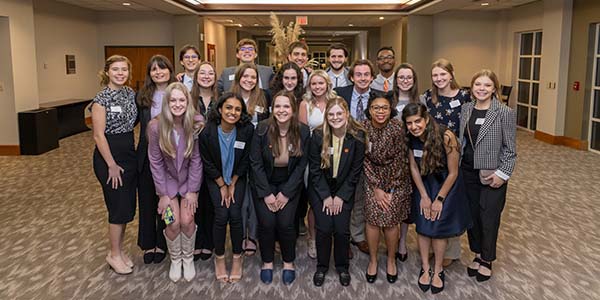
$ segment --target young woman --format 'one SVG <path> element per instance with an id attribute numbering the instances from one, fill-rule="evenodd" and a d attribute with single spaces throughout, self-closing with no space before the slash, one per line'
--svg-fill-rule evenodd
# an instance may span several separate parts
<path id="1" fill-rule="evenodd" d="M 155 189 L 149 162 L 148 155 L 147 127 L 150 120 L 159 115 L 162 109 L 162 104 L 166 89 L 169 84 L 175 81 L 172 64 L 167 58 L 161 55 L 154 55 L 147 64 L 145 81 L 143 86 L 138 93 L 137 100 L 140 123 L 140 133 L 137 151 L 138 165 L 138 187 L 139 215 L 138 245 L 144 252 L 143 260 L 145 264 L 156 263 L 160 263 L 165 258 L 166 244 L 163 233 L 165 226 L 161 216 L 157 214 L 157 209 L 159 201 Z"/>
<path id="2" fill-rule="evenodd" d="M 432 88 L 426 91 L 422 96 L 426 103 L 430 115 L 435 121 L 453 131 L 454 135 L 458 135 L 459 128 L 461 127 L 460 118 L 461 106 L 470 101 L 470 95 L 468 90 L 462 89 L 455 78 L 453 65 L 447 60 L 442 58 L 434 62 L 431 70 Z M 459 259 L 461 251 L 459 237 L 448 239 L 448 244 L 443 265 L 447 267 L 455 260 Z"/>
<path id="3" fill-rule="evenodd" d="M 421 268 L 418 280 L 418 285 L 425 293 L 430 287 L 433 294 L 443 291 L 445 277 L 443 267 L 443 259 L 447 244 L 447 238 L 461 235 L 470 224 L 468 204 L 464 195 L 465 191 L 459 166 L 460 152 L 458 140 L 452 131 L 432 120 L 425 105 L 421 103 L 409 103 L 404 109 L 402 116 L 403 121 L 407 129 L 410 142 L 410 150 L 409 155 L 412 178 L 417 189 L 414 193 L 412 209 L 417 232 L 421 259 Z M 434 268 L 430 270 L 429 257 L 429 249 L 433 246 L 434 255 Z"/>
<path id="4" fill-rule="evenodd" d="M 179 63 L 184 67 L 184 72 L 177 75 L 177 80 L 181 82 L 191 91 L 193 83 L 194 82 L 193 77 L 194 73 L 198 66 L 200 59 L 200 54 L 198 50 L 195 46 L 191 45 L 186 45 L 181 48 L 179 55 Z"/>
<path id="5" fill-rule="evenodd" d="M 186 87 L 182 83 L 176 82 L 171 84 L 166 88 L 161 113 L 148 124 L 148 155 L 157 196 L 159 196 L 158 213 L 166 220 L 165 212 L 170 209 L 174 218 L 164 231 L 171 262 L 169 276 L 172 281 L 177 282 L 182 276 L 182 266 L 184 279 L 189 282 L 194 278 L 196 273 L 193 261 L 193 255 L 196 232 L 196 225 L 194 221 L 194 214 L 198 205 L 198 193 L 202 179 L 202 164 L 198 148 L 197 137 L 204 121 L 203 117 L 197 114 L 192 104 L 190 95 Z"/>
<path id="6" fill-rule="evenodd" d="M 242 241 L 243 237 L 241 208 L 243 203 L 246 187 L 246 177 L 249 165 L 249 150 L 254 128 L 250 121 L 244 101 L 231 92 L 226 92 L 219 99 L 211 111 L 205 129 L 201 132 L 199 140 L 205 176 L 210 198 L 215 209 L 214 213 L 213 236 L 215 250 L 215 272 L 217 280 L 223 282 L 236 282 L 241 279 L 243 266 L 242 255 Z M 229 224 L 233 255 L 233 261 L 230 275 L 227 275 L 227 270 L 225 262 L 225 247 L 226 229 Z"/>
<path id="7" fill-rule="evenodd" d="M 93 137 L 96 145 L 93 156 L 93 164 L 94 172 L 102 188 L 108 213 L 110 251 L 106 257 L 107 264 L 118 274 L 130 274 L 134 265 L 131 260 L 123 251 L 123 244 L 126 225 L 134 218 L 136 205 L 137 163 L 134 142 L 133 130 L 137 117 L 137 110 L 134 91 L 125 85 L 131 80 L 131 63 L 125 56 L 113 55 L 105 61 L 104 69 L 100 73 L 102 89 L 93 99 L 91 109 L 93 128 Z"/>
<path id="8" fill-rule="evenodd" d="M 338 97 L 333 100 L 329 101 L 325 111 L 326 121 L 314 131 L 311 139 L 309 157 L 310 172 L 308 192 L 314 212 L 316 223 L 317 270 L 313 277 L 313 283 L 317 286 L 322 286 L 329 267 L 332 237 L 334 241 L 334 255 L 336 270 L 339 275 L 339 280 L 342 286 L 348 286 L 350 282 L 348 249 L 350 238 L 350 220 L 356 186 L 362 169 L 365 150 L 366 132 L 364 128 L 352 118 L 346 101 L 342 97 Z"/>
<path id="9" fill-rule="evenodd" d="M 405 129 L 400 120 L 394 118 L 397 112 L 393 107 L 393 100 L 390 93 L 372 92 L 368 102 L 367 118 L 364 122 L 370 141 L 365 158 L 364 166 L 365 182 L 365 207 L 366 235 L 369 248 L 370 259 L 366 274 L 367 282 L 372 283 L 377 279 L 378 250 L 380 231 L 383 229 L 387 248 L 387 282 L 394 283 L 397 279 L 398 275 L 395 256 L 398 244 L 399 230 L 398 225 L 409 216 L 412 187 L 409 168 L 408 149 L 406 142 Z"/>
<path id="10" fill-rule="evenodd" d="M 269 285 L 272 281 L 275 244 L 276 236 L 279 240 L 283 263 L 282 282 L 286 285 L 291 284 L 295 278 L 294 262 L 295 258 L 296 237 L 294 224 L 296 209 L 303 184 L 303 178 L 307 163 L 308 140 L 310 136 L 310 132 L 307 126 L 298 122 L 297 117 L 297 103 L 292 92 L 280 91 L 274 98 L 272 109 L 272 116 L 267 120 L 260 122 L 256 130 L 252 141 L 250 158 L 252 167 L 252 189 L 259 227 L 259 242 L 263 264 L 260 274 L 261 281 Z"/>
<path id="11" fill-rule="evenodd" d="M 299 108 L 299 121 L 309 126 L 311 132 L 323 123 L 325 109 L 328 101 L 336 98 L 337 96 L 333 90 L 330 78 L 326 72 L 322 70 L 315 70 L 309 76 L 305 94 Z M 308 250 L 308 256 L 313 259 L 317 257 L 315 238 L 315 221 L 312 209 L 308 209 L 308 234 L 307 238 Z M 303 222 L 304 215 L 300 215 L 300 222 Z"/>
<path id="12" fill-rule="evenodd" d="M 461 124 L 459 137 L 462 142 L 463 148 L 461 166 L 464 176 L 467 197 L 469 202 L 473 226 L 468 232 L 470 249 L 477 255 L 467 269 L 469 276 L 476 276 L 477 281 L 487 281 L 492 275 L 492 263 L 496 258 L 496 245 L 501 216 L 506 201 L 507 183 L 514 170 L 516 159 L 516 113 L 506 105 L 499 103 L 498 91 L 500 87 L 496 74 L 489 70 L 482 70 L 473 76 L 471 83 L 471 88 L 473 101 L 463 105 L 461 113 Z"/>
<path id="13" fill-rule="evenodd" d="M 296 101 L 300 102 L 305 91 L 302 84 L 303 80 L 303 75 L 300 69 L 296 64 L 292 62 L 288 62 L 283 65 L 275 75 L 272 80 L 270 84 L 270 94 L 274 95 L 283 90 L 293 93 L 296 99 Z"/>
<path id="14" fill-rule="evenodd" d="M 212 256 L 212 252 L 214 247 L 212 234 L 214 217 L 214 208 L 210 200 L 206 181 L 203 181 L 200 189 L 198 207 L 195 214 L 195 221 L 198 226 L 198 230 L 195 243 L 194 258 L 195 261 L 200 259 L 207 260 Z M 208 60 L 200 63 L 194 74 L 194 81 L 191 92 L 192 101 L 196 110 L 206 119 L 213 105 L 217 100 L 216 74 L 214 66 Z"/>

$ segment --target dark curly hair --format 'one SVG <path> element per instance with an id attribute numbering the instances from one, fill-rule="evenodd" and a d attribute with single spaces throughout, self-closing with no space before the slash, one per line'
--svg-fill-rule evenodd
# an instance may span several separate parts
<path id="1" fill-rule="evenodd" d="M 300 69 L 296 64 L 292 62 L 288 62 L 283 65 L 277 72 L 274 76 L 270 83 L 270 92 L 272 96 L 285 89 L 283 82 L 283 73 L 287 70 L 291 69 L 295 71 L 297 76 L 297 81 L 298 83 L 293 91 L 295 98 L 299 104 L 305 91 L 303 85 L 303 74 Z"/>
<path id="2" fill-rule="evenodd" d="M 252 119 L 248 113 L 246 105 L 241 96 L 232 92 L 225 92 L 218 100 L 214 108 L 210 110 L 208 117 L 208 122 L 213 123 L 217 125 L 221 123 L 222 118 L 220 110 L 221 110 L 225 101 L 231 98 L 238 100 L 241 104 L 242 110 L 239 121 L 236 123 L 236 127 L 240 127 L 250 123 Z"/>
<path id="3" fill-rule="evenodd" d="M 373 101 L 377 99 L 382 98 L 387 100 L 390 106 L 390 119 L 394 118 L 398 113 L 396 109 L 394 108 L 393 103 L 394 105 L 393 93 L 392 91 L 388 92 L 386 92 L 375 90 L 371 90 L 366 110 L 365 111 L 365 117 L 369 120 L 373 119 L 371 117 L 369 108 L 370 108 Z"/>

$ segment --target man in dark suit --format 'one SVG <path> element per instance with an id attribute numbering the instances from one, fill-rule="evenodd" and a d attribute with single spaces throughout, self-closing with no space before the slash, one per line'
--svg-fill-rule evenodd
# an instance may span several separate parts
<path id="1" fill-rule="evenodd" d="M 305 42 L 297 41 L 290 44 L 288 48 L 288 54 L 287 58 L 289 62 L 294 62 L 300 69 L 303 75 L 303 87 L 306 87 L 308 80 L 308 78 L 312 70 L 307 67 L 308 57 L 308 47 Z"/>
<path id="2" fill-rule="evenodd" d="M 236 56 L 241 64 L 244 63 L 253 63 L 257 56 L 257 45 L 254 40 L 245 38 L 241 40 L 237 43 L 236 50 L 237 51 Z M 229 90 L 234 80 L 237 66 L 232 66 L 224 69 L 217 82 L 217 88 L 219 95 Z M 265 89 L 269 88 L 270 81 L 273 75 L 273 71 L 271 67 L 261 65 L 257 65 L 258 73 L 258 84 L 259 88 Z"/>

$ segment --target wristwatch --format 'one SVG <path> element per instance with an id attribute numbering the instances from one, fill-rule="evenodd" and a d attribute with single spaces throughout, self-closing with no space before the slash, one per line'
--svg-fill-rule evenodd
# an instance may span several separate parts
<path id="1" fill-rule="evenodd" d="M 439 194 L 436 198 L 436 200 L 437 200 L 443 203 L 445 199 L 446 198 L 440 195 Z"/>

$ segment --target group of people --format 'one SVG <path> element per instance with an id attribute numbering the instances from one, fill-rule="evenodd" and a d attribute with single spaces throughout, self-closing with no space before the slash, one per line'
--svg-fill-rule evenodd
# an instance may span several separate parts
<path id="1" fill-rule="evenodd" d="M 289 286 L 295 279 L 296 243 L 300 235 L 306 235 L 308 256 L 317 259 L 313 285 L 322 286 L 328 272 L 332 249 L 340 284 L 346 286 L 350 284 L 349 261 L 353 256 L 350 243 L 370 256 L 365 275 L 369 284 L 377 280 L 379 240 L 382 231 L 386 247 L 386 280 L 393 284 L 398 278 L 397 261 L 406 261 L 408 253 L 406 242 L 408 224 L 415 223 L 421 266 L 416 282 L 424 292 L 441 293 L 445 284 L 444 267 L 460 256 L 460 237 L 466 230 L 474 259 L 466 271 L 480 282 L 491 278 L 500 220 L 506 197 L 507 183 L 514 169 L 516 157 L 515 136 L 516 114 L 498 101 L 499 79 L 490 69 L 475 73 L 468 89 L 458 86 L 452 64 L 443 58 L 432 63 L 431 89 L 419 94 L 415 69 L 407 62 L 395 67 L 395 51 L 385 46 L 377 52 L 378 75 L 372 62 L 360 58 L 347 67 L 349 52 L 343 44 L 332 44 L 328 51 L 330 67 L 325 71 L 307 68 L 308 48 L 302 41 L 290 44 L 287 60 L 274 74 L 272 68 L 254 64 L 258 45 L 249 38 L 237 43 L 238 66 L 225 69 L 219 77 L 213 64 L 201 60 L 197 48 L 188 45 L 181 49 L 179 58 L 185 72 L 176 75 L 169 59 L 157 54 L 148 61 L 145 83 L 136 94 L 127 84 L 131 76 L 131 64 L 125 56 L 109 56 L 101 73 L 103 88 L 93 100 L 94 171 L 102 187 L 108 212 L 110 251 L 105 260 L 117 274 L 130 274 L 135 266 L 123 249 L 125 227 L 134 218 L 137 198 L 139 205 L 139 225 L 138 244 L 143 251 L 143 263 L 160 263 L 168 254 L 170 261 L 169 279 L 191 281 L 195 276 L 194 260 L 214 258 L 215 278 L 221 282 L 237 282 L 243 277 L 243 258 L 260 250 L 262 265 L 258 275 L 266 285 L 273 281 L 275 252 L 280 252 L 283 263 L 280 281 Z M 229 272 L 225 257 L 226 231 L 228 227 L 233 257 Z M 135 148 L 133 129 L 140 122 L 139 143 Z"/>

